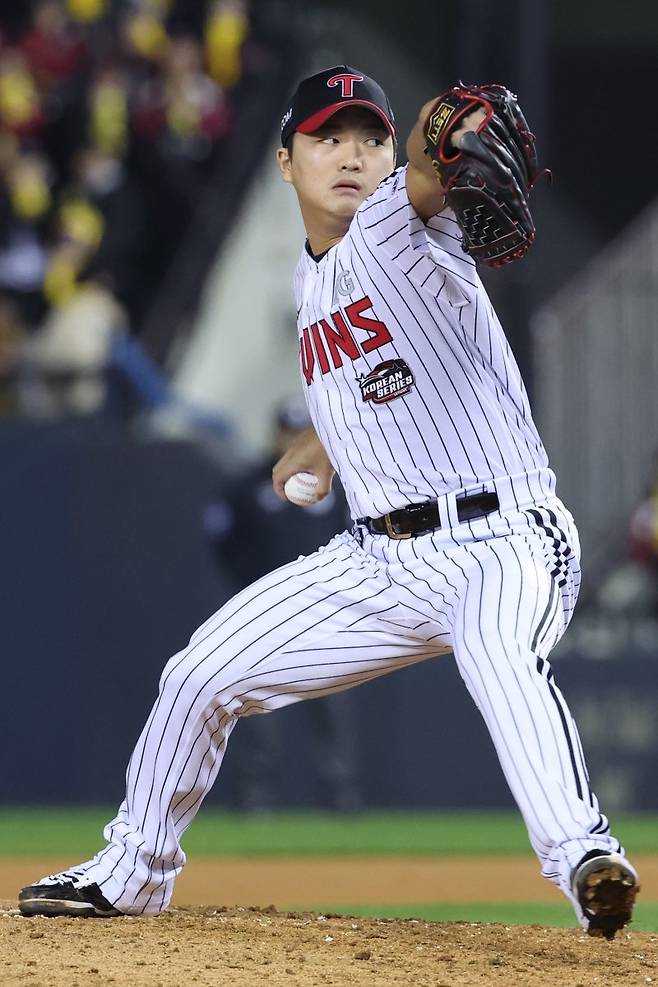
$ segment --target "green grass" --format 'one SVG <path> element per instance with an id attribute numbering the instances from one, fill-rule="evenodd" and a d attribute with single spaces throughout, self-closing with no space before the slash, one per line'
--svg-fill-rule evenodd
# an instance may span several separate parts
<path id="1" fill-rule="evenodd" d="M 566 928 L 577 928 L 573 911 L 566 901 L 553 903 L 480 903 L 456 904 L 428 903 L 416 905 L 390 906 L 375 905 L 319 907 L 311 910 L 326 913 L 387 918 L 410 918 L 442 922 L 472 922 L 531 925 L 536 924 L 544 926 Z M 637 902 L 631 929 L 637 931 L 658 932 L 658 902 Z"/>
<path id="2" fill-rule="evenodd" d="M 292 812 L 253 816 L 208 809 L 201 811 L 183 840 L 184 850 L 193 855 L 226 856 L 280 855 L 418 855 L 422 854 L 461 855 L 531 855 L 524 826 L 518 814 L 511 812 L 372 812 L 347 817 L 314 812 Z M 72 860 L 80 860 L 95 853 L 103 843 L 102 828 L 113 815 L 113 809 L 96 807 L 56 808 L 0 809 L 0 857 L 70 856 Z M 615 819 L 615 832 L 632 853 L 658 853 L 658 818 L 648 816 L 621 816 Z"/>
<path id="3" fill-rule="evenodd" d="M 348 817 L 314 812 L 275 813 L 265 816 L 252 816 L 209 809 L 202 811 L 182 841 L 187 852 L 196 856 L 315 855 L 486 855 L 531 855 L 523 822 L 515 812 L 373 812 Z M 111 808 L 83 807 L 75 808 L 7 808 L 0 810 L 0 858 L 59 856 L 70 859 L 71 864 L 94 854 L 102 844 L 102 828 L 114 813 Z M 317 911 L 389 918 L 412 918 L 439 921 L 496 922 L 506 924 L 535 924 L 558 927 L 574 927 L 573 913 L 568 903 L 520 903 L 447 904 L 334 906 L 320 905 Z M 655 816 L 621 816 L 615 819 L 615 832 L 633 854 L 658 852 L 658 820 Z M 639 900 L 632 929 L 658 933 L 658 902 Z"/>

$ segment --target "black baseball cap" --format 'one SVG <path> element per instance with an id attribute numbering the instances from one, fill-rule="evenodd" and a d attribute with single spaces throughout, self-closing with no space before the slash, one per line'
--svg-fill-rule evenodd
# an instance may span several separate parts
<path id="1" fill-rule="evenodd" d="M 301 81 L 292 97 L 289 107 L 281 120 L 281 142 L 285 147 L 294 132 L 312 133 L 318 129 L 335 113 L 347 106 L 359 106 L 369 109 L 379 117 L 395 140 L 395 130 L 394 117 L 389 100 L 382 88 L 364 73 L 347 65 L 340 65 L 322 71 Z"/>

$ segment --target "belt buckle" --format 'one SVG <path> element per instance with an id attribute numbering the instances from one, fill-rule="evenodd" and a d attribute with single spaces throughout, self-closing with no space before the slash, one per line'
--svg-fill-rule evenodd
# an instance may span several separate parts
<path id="1" fill-rule="evenodd" d="M 411 532 L 405 533 L 398 533 L 394 531 L 390 518 L 390 514 L 386 514 L 384 517 L 384 522 L 388 536 L 392 539 L 398 540 L 411 538 L 412 536 Z"/>

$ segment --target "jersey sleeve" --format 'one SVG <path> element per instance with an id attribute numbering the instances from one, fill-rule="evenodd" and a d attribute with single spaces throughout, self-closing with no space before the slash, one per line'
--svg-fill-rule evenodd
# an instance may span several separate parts
<path id="1" fill-rule="evenodd" d="M 354 220 L 361 234 L 373 250 L 381 251 L 417 284 L 436 295 L 444 285 L 455 298 L 469 297 L 477 287 L 477 275 L 474 260 L 462 250 L 460 229 L 452 211 L 447 208 L 426 223 L 419 217 L 409 199 L 406 187 L 406 165 L 385 179 L 357 211 Z"/>

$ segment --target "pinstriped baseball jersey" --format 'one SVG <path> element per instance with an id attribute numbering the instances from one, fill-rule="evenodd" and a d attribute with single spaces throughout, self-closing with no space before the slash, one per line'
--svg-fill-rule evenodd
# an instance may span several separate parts
<path id="1" fill-rule="evenodd" d="M 304 249 L 293 280 L 298 314 L 302 378 L 314 426 L 343 483 L 353 517 L 378 516 L 412 502 L 428 500 L 449 492 L 471 491 L 500 476 L 527 477 L 532 496 L 547 496 L 554 488 L 554 478 L 531 415 L 527 395 L 514 357 L 471 258 L 462 251 L 457 223 L 448 209 L 424 224 L 408 201 L 405 166 L 393 172 L 359 208 L 344 239 L 316 260 Z"/>

